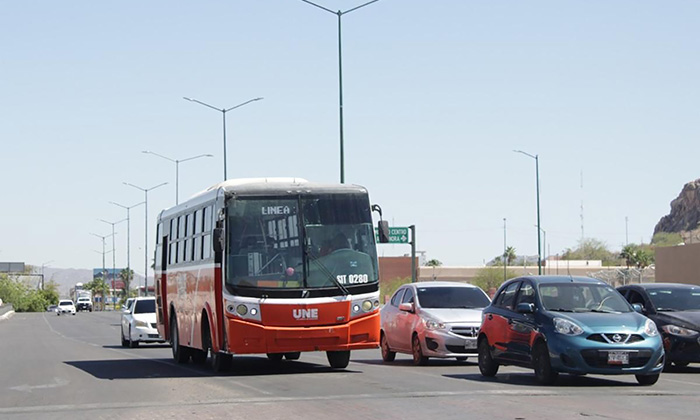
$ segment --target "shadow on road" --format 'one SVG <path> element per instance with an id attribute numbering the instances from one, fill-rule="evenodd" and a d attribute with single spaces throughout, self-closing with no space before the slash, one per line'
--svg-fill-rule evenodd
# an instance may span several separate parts
<path id="1" fill-rule="evenodd" d="M 663 374 L 672 373 L 670 374 L 679 373 L 692 373 L 696 374 L 700 373 L 700 367 L 694 366 L 679 366 L 673 365 L 670 367 L 668 367 L 664 369 Z"/>
<path id="2" fill-rule="evenodd" d="M 124 379 L 179 378 L 189 378 L 213 376 L 225 376 L 229 377 L 279 375 L 298 374 L 347 373 L 361 373 L 358 371 L 333 369 L 328 366 L 298 361 L 287 361 L 273 362 L 264 357 L 249 357 L 241 356 L 233 358 L 231 369 L 224 372 L 217 373 L 213 371 L 209 364 L 205 365 L 193 364 L 177 364 L 171 359 L 126 359 L 79 361 L 67 361 L 66 364 L 79 369 L 99 379 L 115 380 Z"/>
<path id="3" fill-rule="evenodd" d="M 393 366 L 398 367 L 413 367 L 418 368 L 441 367 L 477 367 L 476 357 L 466 361 L 458 361 L 454 359 L 449 359 L 433 358 L 429 359 L 428 364 L 424 366 L 417 366 L 413 365 L 412 359 L 404 358 L 406 359 L 397 359 L 392 362 L 385 362 L 381 359 L 368 359 L 352 360 L 352 362 L 357 363 L 371 365 L 380 365 L 389 367 Z"/>
<path id="4" fill-rule="evenodd" d="M 492 378 L 485 377 L 478 373 L 472 374 L 453 374 L 443 375 L 443 377 L 454 379 L 468 380 L 470 381 L 488 383 L 495 383 L 507 385 L 524 386 L 530 387 L 535 386 L 542 386 L 536 380 L 534 373 L 522 372 L 524 373 L 504 373 Z M 615 380 L 613 376 L 607 378 L 584 376 L 561 374 L 554 385 L 558 387 L 620 387 L 637 387 L 638 385 L 636 381 L 632 383 Z M 635 379 L 633 375 L 623 375 L 622 377 Z"/>

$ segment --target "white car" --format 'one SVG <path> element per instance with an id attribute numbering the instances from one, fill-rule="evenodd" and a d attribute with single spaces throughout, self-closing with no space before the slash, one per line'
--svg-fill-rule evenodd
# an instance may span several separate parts
<path id="1" fill-rule="evenodd" d="M 405 284 L 396 291 L 388 304 L 381 309 L 381 321 L 380 342 L 382 357 L 385 362 L 393 361 L 397 352 L 411 354 L 415 365 L 426 365 L 429 357 L 442 358 L 455 358 L 460 361 L 477 356 L 477 339 L 482 319 L 482 311 L 491 302 L 485 292 L 478 287 L 467 283 L 447 282 L 422 282 Z"/>
<path id="2" fill-rule="evenodd" d="M 140 297 L 135 299 L 127 311 L 122 312 L 121 321 L 121 343 L 123 347 L 136 347 L 141 343 L 160 343 L 164 342 L 156 328 L 155 297 Z"/>
<path id="3" fill-rule="evenodd" d="M 131 310 L 131 306 L 133 303 L 135 299 L 136 298 L 127 298 L 122 308 L 122 312 L 128 312 Z"/>
<path id="4" fill-rule="evenodd" d="M 56 307 L 56 312 L 59 316 L 63 313 L 69 313 L 73 315 L 76 315 L 76 308 L 73 301 L 71 300 L 60 300 L 57 309 Z"/>

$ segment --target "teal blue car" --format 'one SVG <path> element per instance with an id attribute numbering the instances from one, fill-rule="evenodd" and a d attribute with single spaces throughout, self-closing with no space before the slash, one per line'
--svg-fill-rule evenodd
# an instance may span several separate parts
<path id="1" fill-rule="evenodd" d="M 477 342 L 480 373 L 487 377 L 495 376 L 500 365 L 515 365 L 534 369 L 536 378 L 542 385 L 554 384 L 561 372 L 575 375 L 596 374 L 613 375 L 634 374 L 640 385 L 651 385 L 656 383 L 664 366 L 664 350 L 661 337 L 655 323 L 640 313 L 641 309 L 633 307 L 614 288 L 597 279 L 565 276 L 531 276 L 509 280 L 500 287 L 491 303 L 483 312 L 483 319 Z"/>

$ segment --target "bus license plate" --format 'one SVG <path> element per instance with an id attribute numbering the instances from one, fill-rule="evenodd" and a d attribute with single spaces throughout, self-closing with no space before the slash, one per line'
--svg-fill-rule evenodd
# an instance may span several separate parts
<path id="1" fill-rule="evenodd" d="M 629 352 L 621 351 L 608 351 L 608 364 L 615 365 L 625 365 L 629 364 Z"/>
<path id="2" fill-rule="evenodd" d="M 476 339 L 467 339 L 465 343 L 465 348 L 468 349 L 475 349 L 477 348 L 477 344 Z"/>

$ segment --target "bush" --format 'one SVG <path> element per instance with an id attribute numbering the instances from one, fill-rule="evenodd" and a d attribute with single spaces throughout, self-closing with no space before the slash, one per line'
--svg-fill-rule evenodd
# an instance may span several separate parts
<path id="1" fill-rule="evenodd" d="M 471 283 L 479 287 L 488 293 L 490 288 L 498 288 L 504 281 L 504 271 L 502 267 L 485 267 L 477 271 L 478 272 Z M 506 271 L 506 279 L 517 277 L 517 273 L 512 270 L 508 269 Z"/>
<path id="2" fill-rule="evenodd" d="M 397 278 L 386 281 L 380 283 L 380 302 L 385 303 L 386 299 L 393 295 L 398 288 L 402 285 L 411 282 L 411 277 L 401 278 Z"/>

